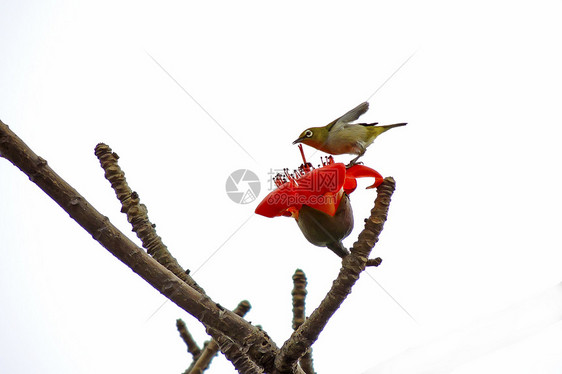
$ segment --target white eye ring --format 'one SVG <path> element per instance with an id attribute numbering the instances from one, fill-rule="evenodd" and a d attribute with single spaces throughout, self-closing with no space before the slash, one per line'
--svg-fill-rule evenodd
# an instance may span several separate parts
<path id="1" fill-rule="evenodd" d="M 305 136 L 308 138 L 312 137 L 313 133 L 311 130 L 307 130 L 305 133 Z"/>

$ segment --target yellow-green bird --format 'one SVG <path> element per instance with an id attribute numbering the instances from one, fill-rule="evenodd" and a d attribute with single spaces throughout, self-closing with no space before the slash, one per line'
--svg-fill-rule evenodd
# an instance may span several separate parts
<path id="1" fill-rule="evenodd" d="M 348 166 L 355 164 L 358 159 L 363 156 L 368 146 L 382 133 L 392 128 L 406 125 L 408 123 L 402 123 L 380 126 L 375 126 L 379 123 L 349 123 L 356 120 L 368 110 L 369 106 L 368 102 L 364 102 L 342 116 L 336 119 L 327 125 L 322 127 L 311 127 L 302 132 L 298 139 L 294 140 L 293 144 L 302 143 L 332 155 L 349 154 L 357 155 Z"/>

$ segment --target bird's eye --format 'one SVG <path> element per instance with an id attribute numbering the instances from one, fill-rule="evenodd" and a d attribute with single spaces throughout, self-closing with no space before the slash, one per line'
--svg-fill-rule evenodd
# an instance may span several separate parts
<path id="1" fill-rule="evenodd" d="M 307 130 L 305 133 L 305 136 L 309 138 L 312 137 L 313 133 L 311 130 Z"/>

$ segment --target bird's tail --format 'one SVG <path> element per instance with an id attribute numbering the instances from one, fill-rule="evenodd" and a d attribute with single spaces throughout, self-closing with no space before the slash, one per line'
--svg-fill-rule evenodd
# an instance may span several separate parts
<path id="1" fill-rule="evenodd" d="M 407 123 L 398 123 L 394 124 L 377 126 L 378 124 L 378 122 L 374 122 L 376 123 L 358 123 L 357 125 L 365 126 L 366 127 L 375 127 L 383 130 L 382 132 L 395 127 L 398 127 L 407 125 Z"/>
<path id="2" fill-rule="evenodd" d="M 398 123 L 394 124 L 390 124 L 390 125 L 377 126 L 383 128 L 385 131 L 392 128 L 397 127 L 404 126 L 408 124 L 406 123 Z"/>
<path id="3" fill-rule="evenodd" d="M 378 126 L 369 126 L 368 129 L 370 130 L 368 130 L 372 137 L 372 139 L 376 138 L 379 135 L 383 133 L 392 128 L 403 126 L 404 126 L 408 123 L 398 123 L 394 124 Z"/>

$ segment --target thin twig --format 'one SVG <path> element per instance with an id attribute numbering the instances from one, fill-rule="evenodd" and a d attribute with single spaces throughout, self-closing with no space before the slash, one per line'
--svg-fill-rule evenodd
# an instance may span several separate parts
<path id="1" fill-rule="evenodd" d="M 302 325 L 291 335 L 290 339 L 285 342 L 275 360 L 275 366 L 278 373 L 292 373 L 299 359 L 317 339 L 329 320 L 351 291 L 352 287 L 358 279 L 360 274 L 365 268 L 370 252 L 377 241 L 387 217 L 391 197 L 395 188 L 395 180 L 391 177 L 387 177 L 377 189 L 378 194 L 370 216 L 366 221 L 365 227 L 354 244 L 350 254 L 344 257 L 340 271 L 330 290 L 320 305 Z"/>
<path id="2" fill-rule="evenodd" d="M 372 259 L 368 259 L 366 263 L 366 266 L 369 267 L 377 267 L 382 263 L 382 259 L 379 257 Z"/>
<path id="3" fill-rule="evenodd" d="M 211 339 L 205 343 L 202 351 L 197 360 L 194 360 L 193 365 L 185 373 L 192 374 L 202 374 L 209 366 L 212 360 L 217 354 L 219 350 L 219 346 L 215 339 Z"/>
<path id="4" fill-rule="evenodd" d="M 185 343 L 187 347 L 188 352 L 192 354 L 192 355 L 195 360 L 201 354 L 201 350 L 193 338 L 187 327 L 185 323 L 182 319 L 176 319 L 176 326 L 181 338 L 182 338 Z"/>

